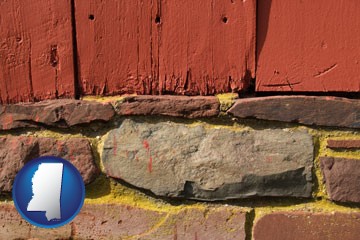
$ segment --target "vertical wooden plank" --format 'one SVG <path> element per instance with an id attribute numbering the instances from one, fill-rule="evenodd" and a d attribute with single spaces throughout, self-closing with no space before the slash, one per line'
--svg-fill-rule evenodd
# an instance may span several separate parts
<path id="1" fill-rule="evenodd" d="M 213 63 L 215 88 L 226 92 L 229 87 L 233 92 L 247 88 L 249 83 L 250 78 L 255 78 L 255 61 L 256 15 L 256 1 L 246 0 L 248 1 L 231 0 L 233 1 L 213 1 L 214 4 L 212 37 L 213 45 Z"/>
<path id="2" fill-rule="evenodd" d="M 109 1 L 93 0 L 85 1 L 75 0 L 76 24 L 79 57 L 80 85 L 84 94 L 99 94 L 108 95 L 128 93 L 147 94 L 179 94 L 194 95 L 198 94 L 207 95 L 223 92 L 237 91 L 245 88 L 251 76 L 254 77 L 255 67 L 255 0 L 229 0 L 225 1 L 205 0 L 194 1 L 160 0 Z"/>
<path id="3" fill-rule="evenodd" d="M 152 41 L 152 1 L 145 0 L 123 1 L 113 1 L 91 0 L 87 1 L 75 0 L 75 9 L 77 36 L 78 54 L 80 81 L 80 85 L 83 94 L 108 95 L 130 93 L 147 94 L 151 94 L 156 88 L 155 76 L 151 65 L 155 61 L 152 57 L 152 49 L 151 45 Z"/>
<path id="4" fill-rule="evenodd" d="M 61 97 L 74 97 L 74 82 L 71 13 L 71 6 L 69 0 L 49 0 L 45 1 L 37 0 L 2 0 L 0 3 L 0 103 L 10 103 L 32 101 Z"/>
<path id="5" fill-rule="evenodd" d="M 247 87 L 251 76 L 254 77 L 255 71 L 255 23 L 256 1 L 250 0 L 245 1 L 235 0 L 222 1 L 208 0 L 193 1 L 189 0 L 178 1 L 174 0 L 161 0 L 161 9 L 160 52 L 159 56 L 160 60 L 159 80 L 160 92 L 193 95 L 199 94 L 204 95 L 241 90 Z"/>
<path id="6" fill-rule="evenodd" d="M 300 92 L 304 91 L 327 92 L 360 92 L 360 48 L 360 36 L 357 32 L 360 27 L 360 1 L 336 0 L 296 0 L 292 1 L 276 0 L 258 0 L 257 51 L 257 72 L 256 87 L 257 91 L 295 91 Z"/>

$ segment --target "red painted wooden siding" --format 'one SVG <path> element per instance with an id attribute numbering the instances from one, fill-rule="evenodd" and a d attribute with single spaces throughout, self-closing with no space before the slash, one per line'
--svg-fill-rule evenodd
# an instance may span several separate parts
<path id="1" fill-rule="evenodd" d="M 204 95 L 241 90 L 246 87 L 251 76 L 255 76 L 255 0 L 242 1 L 238 0 L 226 1 L 194 0 L 163 0 L 105 1 L 96 0 L 90 1 L 75 0 L 80 85 L 84 94 L 101 94 L 110 95 L 120 93 L 157 94 L 170 93 L 192 95 Z"/>
<path id="2" fill-rule="evenodd" d="M 157 76 L 156 59 L 152 53 L 156 51 L 154 46 L 156 41 L 154 34 L 157 27 L 154 21 L 155 17 L 155 7 L 151 0 L 141 1 L 136 0 L 126 1 L 116 1 L 112 0 L 108 1 L 94 0 L 89 1 L 75 0 L 78 58 L 80 84 L 83 94 L 87 95 L 92 94 L 105 94 L 109 95 L 127 93 L 152 94 L 157 88 L 157 84 L 156 80 Z"/>
<path id="3" fill-rule="evenodd" d="M 359 92 L 360 88 L 360 36 L 359 32 L 360 26 L 360 1 L 338 0 L 258 0 L 257 33 L 257 70 L 256 87 L 257 91 L 311 91 L 326 92 L 330 91 Z"/>
<path id="4" fill-rule="evenodd" d="M 49 0 L 45 1 L 39 0 L 2 0 L 0 3 L 0 103 L 11 103 L 25 101 L 30 101 L 61 97 L 74 97 L 74 79 L 71 16 L 71 9 L 70 0 Z"/>
<path id="5" fill-rule="evenodd" d="M 360 2 L 345 0 L 257 0 L 128 0 L 46 0 L 0 0 L 0 103 L 13 103 L 65 97 L 73 98 L 78 95 L 153 94 L 205 95 L 246 90 L 251 78 L 256 78 L 256 91 L 288 92 L 360 92 L 360 35 L 356 33 L 360 27 Z M 255 64 L 255 42 L 258 61 Z M 72 35 L 76 32 L 76 46 Z M 78 56 L 73 55 L 75 47 Z"/>
<path id="6" fill-rule="evenodd" d="M 159 47 L 159 92 L 193 95 L 207 95 L 222 92 L 230 92 L 245 89 L 251 76 L 255 76 L 255 45 L 256 1 L 252 0 L 243 1 L 237 0 L 218 1 L 202 0 L 185 0 L 181 1 L 175 0 L 163 0 L 161 4 L 161 16 L 162 22 L 159 31 L 160 40 Z"/>

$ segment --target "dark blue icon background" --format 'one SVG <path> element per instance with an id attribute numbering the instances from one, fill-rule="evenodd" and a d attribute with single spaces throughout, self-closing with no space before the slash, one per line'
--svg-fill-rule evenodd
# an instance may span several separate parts
<path id="1" fill-rule="evenodd" d="M 35 159 L 29 162 L 20 170 L 15 179 L 12 192 L 13 194 L 13 199 L 16 207 L 21 216 L 30 223 L 36 226 L 46 228 L 53 228 L 62 226 L 71 221 L 79 212 L 83 204 L 85 195 L 85 189 L 82 177 L 76 168 L 69 162 L 61 158 L 55 157 L 48 156 Z M 48 221 L 44 212 L 27 211 L 27 207 L 33 195 L 32 188 L 32 179 L 39 166 L 42 163 L 63 163 L 63 172 L 61 192 L 60 203 L 61 215 L 61 219 L 55 219 Z M 44 179 L 44 181 L 51 181 L 51 179 Z"/>

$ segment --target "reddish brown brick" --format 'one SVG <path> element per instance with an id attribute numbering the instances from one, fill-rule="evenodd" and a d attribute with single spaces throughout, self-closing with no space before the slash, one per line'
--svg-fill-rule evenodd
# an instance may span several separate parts
<path id="1" fill-rule="evenodd" d="M 245 239 L 245 223 L 246 213 L 242 210 L 236 207 L 212 207 L 202 208 L 194 207 L 186 208 L 178 212 L 164 212 L 119 204 L 85 204 L 79 214 L 71 223 L 56 229 L 46 229 L 36 228 L 26 222 L 17 212 L 13 204 L 6 204 L 0 204 L 0 239 L 28 239 L 32 238 L 39 239 L 119 239 L 127 238 L 136 239 L 175 239 L 179 240 L 196 239 L 221 239 L 225 240 L 230 239 Z"/>
<path id="2" fill-rule="evenodd" d="M 245 239 L 246 236 L 245 231 L 245 224 L 246 214 L 240 210 L 232 207 L 221 207 L 219 208 L 214 208 L 200 209 L 192 208 L 183 210 L 177 214 L 170 214 L 167 220 L 152 233 L 151 237 L 145 236 L 139 239 L 170 239 L 185 240 L 189 239 L 202 240 L 220 239 L 222 240 Z"/>
<path id="3" fill-rule="evenodd" d="M 29 239 L 33 238 L 38 239 L 69 239 L 71 236 L 71 225 L 66 225 L 62 227 L 54 229 L 48 229 L 38 228 L 31 225 L 21 217 L 12 204 L 8 203 L 0 203 L 0 239 Z"/>
<path id="4" fill-rule="evenodd" d="M 360 148 L 360 140 L 335 140 L 331 139 L 327 141 L 327 146 L 328 148 L 339 149 L 353 149 Z"/>
<path id="5" fill-rule="evenodd" d="M 302 240 L 320 240 L 324 239 L 329 240 L 354 240 L 359 239 L 360 233 L 360 213 L 312 213 L 292 212 L 290 213 L 280 212 L 266 215 L 258 220 L 255 224 L 253 231 L 253 236 L 254 240 L 277 240 L 281 239 Z"/>
<path id="6" fill-rule="evenodd" d="M 87 139 L 79 138 L 71 138 L 64 140 L 59 140 L 51 138 L 36 138 L 39 144 L 38 153 L 35 152 L 32 158 L 40 156 L 56 156 L 61 157 L 71 162 L 79 171 L 83 179 L 85 184 L 89 183 L 97 177 L 98 170 L 95 164 L 95 162 L 90 144 Z"/>
<path id="7" fill-rule="evenodd" d="M 83 207 L 79 215 L 74 220 L 72 224 L 73 226 L 73 233 L 75 238 L 86 239 L 120 239 L 124 237 L 135 236 L 145 234 L 166 218 L 165 213 L 137 208 L 124 205 L 108 204 L 97 205 L 88 204 Z"/>
<path id="8" fill-rule="evenodd" d="M 85 139 L 74 138 L 63 140 L 59 140 L 51 138 L 40 138 L 20 136 L 9 136 L 0 138 L 0 191 L 11 191 L 14 179 L 18 171 L 31 159 L 41 156 L 49 156 L 49 155 L 61 157 L 68 160 L 74 164 L 80 172 L 85 183 L 89 183 L 96 177 L 98 170 L 95 164 L 89 141 Z"/>
<path id="9" fill-rule="evenodd" d="M 172 212 L 168 213 L 149 210 L 122 205 L 106 204 L 101 205 L 85 205 L 79 214 L 72 223 L 73 231 L 73 237 L 76 239 L 120 239 L 124 238 L 139 239 L 175 239 L 179 240 L 194 239 L 245 239 L 245 213 L 237 208 L 231 207 L 209 208 L 200 209 L 196 208 L 191 208 L 185 209 L 179 212 Z"/>
<path id="10" fill-rule="evenodd" d="M 115 102 L 114 105 L 116 112 L 120 115 L 159 115 L 181 117 L 193 118 L 200 117 L 207 117 L 216 116 L 219 114 L 220 104 L 216 97 L 211 97 L 197 96 L 193 97 L 183 96 L 127 96 L 123 101 Z"/>
<path id="11" fill-rule="evenodd" d="M 343 202 L 355 202 L 360 203 L 360 160 L 343 158 L 322 157 L 320 160 L 321 168 L 326 186 L 327 191 L 331 200 Z"/>

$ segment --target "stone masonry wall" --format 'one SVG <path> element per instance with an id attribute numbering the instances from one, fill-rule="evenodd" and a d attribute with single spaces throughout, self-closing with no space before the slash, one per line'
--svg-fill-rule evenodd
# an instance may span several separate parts
<path id="1" fill-rule="evenodd" d="M 197 240 L 226 239 L 358 239 L 360 231 L 360 102 L 356 99 L 328 97 L 286 96 L 237 99 L 237 94 L 225 94 L 214 97 L 158 96 L 146 96 L 88 97 L 82 100 L 61 99 L 33 103 L 6 105 L 0 106 L 0 239 L 193 239 Z M 45 155 L 60 156 L 72 162 L 79 170 L 86 185 L 86 200 L 80 213 L 69 225 L 56 229 L 44 229 L 33 227 L 20 217 L 13 205 L 11 194 L 12 185 L 16 174 L 26 162 L 36 157 Z"/>

